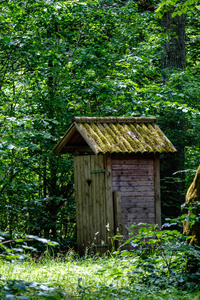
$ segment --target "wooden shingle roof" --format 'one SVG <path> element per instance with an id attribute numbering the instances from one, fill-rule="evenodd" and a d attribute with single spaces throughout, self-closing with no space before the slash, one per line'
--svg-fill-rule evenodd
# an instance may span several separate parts
<path id="1" fill-rule="evenodd" d="M 86 152 L 92 152 L 96 154 L 117 153 L 153 153 L 176 152 L 175 148 L 156 124 L 156 118 L 152 117 L 75 117 L 71 126 L 63 137 L 52 151 L 57 154 L 61 153 Z"/>

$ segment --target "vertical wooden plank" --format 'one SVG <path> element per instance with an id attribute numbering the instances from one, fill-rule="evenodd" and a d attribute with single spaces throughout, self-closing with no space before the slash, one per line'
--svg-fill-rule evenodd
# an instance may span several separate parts
<path id="1" fill-rule="evenodd" d="M 105 202 L 105 186 L 104 179 L 105 173 L 101 172 L 96 174 L 98 176 L 95 176 L 96 180 L 96 194 L 98 201 L 96 204 L 95 215 L 96 218 L 97 216 L 97 231 L 99 232 L 98 237 L 98 243 L 99 247 L 98 248 L 98 252 L 101 253 L 103 249 L 99 246 L 103 243 L 105 244 L 106 243 L 106 239 L 105 214 L 105 208 L 104 210 Z M 96 170 L 103 170 L 104 168 L 103 160 L 103 156 L 101 155 L 97 155 L 95 159 L 96 161 Z"/>
<path id="2" fill-rule="evenodd" d="M 83 213 L 82 218 L 83 218 L 84 226 L 84 240 L 85 248 L 89 246 L 91 237 L 88 228 L 90 228 L 90 215 L 89 213 L 90 199 L 91 180 L 90 175 L 90 156 L 86 155 L 84 156 L 82 156 L 83 162 L 83 177 L 81 178 L 83 187 L 82 189 L 82 193 L 81 198 L 82 196 Z"/>
<path id="3" fill-rule="evenodd" d="M 103 221 L 102 225 L 101 225 L 103 229 L 102 237 L 103 243 L 107 245 L 108 244 L 108 240 L 107 227 L 106 228 L 107 223 L 106 212 L 107 208 L 106 201 L 106 175 L 105 170 L 104 173 L 101 173 L 101 177 L 102 185 L 101 189 L 102 201 L 103 199 L 102 204 L 101 213 L 103 216 L 102 221 Z M 101 161 L 101 168 L 104 170 L 106 169 L 105 162 L 105 156 L 101 155 L 100 159 Z M 106 250 L 106 248 L 101 249 L 104 250 Z"/>
<path id="4" fill-rule="evenodd" d="M 113 203 L 114 219 L 114 233 L 115 235 L 119 233 L 123 234 L 122 233 L 121 231 L 122 227 L 122 214 L 121 197 L 121 192 L 114 191 L 113 194 Z"/>
<path id="5" fill-rule="evenodd" d="M 155 223 L 158 224 L 159 227 L 161 227 L 161 202 L 160 185 L 160 160 L 158 155 L 156 155 L 154 161 L 154 181 L 155 199 Z"/>
<path id="6" fill-rule="evenodd" d="M 89 244 L 90 248 L 93 242 L 94 236 L 94 231 L 93 233 L 94 227 L 94 219 L 93 215 L 94 203 L 94 196 L 95 190 L 94 192 L 95 186 L 94 179 L 91 173 L 90 172 L 93 168 L 94 164 L 93 157 L 93 155 L 89 155 L 89 168 L 88 170 L 90 183 L 89 184 L 89 197 L 88 214 L 88 227 L 89 235 L 88 233 L 89 239 L 88 238 L 90 246 Z"/>
<path id="7" fill-rule="evenodd" d="M 82 229 L 81 231 L 82 225 L 82 217 L 80 211 L 81 213 L 81 201 L 80 192 L 80 188 L 79 183 L 80 185 L 80 180 L 79 175 L 80 171 L 79 166 L 80 168 L 79 158 L 80 157 L 76 156 L 74 158 L 74 173 L 75 191 L 75 195 L 76 209 L 76 213 L 77 239 L 77 244 L 78 252 L 81 253 L 82 253 Z"/>
<path id="8" fill-rule="evenodd" d="M 99 202 L 98 195 L 98 174 L 93 173 L 92 175 L 91 173 L 91 178 L 92 182 L 91 187 L 91 204 L 89 213 L 90 215 L 91 221 L 90 225 L 91 237 L 91 243 L 98 244 L 99 244 L 99 234 L 96 233 L 99 232 L 99 213 L 98 200 Z M 97 156 L 95 155 L 91 155 L 91 166 L 90 170 L 92 171 L 97 169 Z"/>
<path id="9" fill-rule="evenodd" d="M 107 156 L 106 158 L 105 171 L 106 169 L 105 178 L 105 188 L 106 206 L 106 224 L 110 225 L 109 226 L 109 230 L 107 233 L 107 239 L 110 249 L 112 246 L 112 244 L 110 238 L 112 238 L 114 235 L 114 224 L 113 205 L 112 184 L 112 161 L 110 156 Z"/>
<path id="10" fill-rule="evenodd" d="M 123 234 L 122 229 L 122 212 L 121 197 L 121 193 L 116 191 L 114 191 L 113 194 L 113 202 L 114 220 L 114 235 L 121 235 Z M 121 242 L 121 240 L 119 237 L 118 240 L 115 241 L 115 247 L 118 248 Z"/>
<path id="11" fill-rule="evenodd" d="M 85 209 L 84 202 L 85 194 L 84 177 L 84 163 L 83 156 L 79 156 L 78 164 L 78 170 L 79 174 L 78 175 L 79 179 L 78 186 L 79 191 L 79 195 L 80 207 L 79 205 L 80 211 L 80 228 L 81 246 L 81 253 L 79 254 L 83 255 L 85 251 L 85 232 L 86 230 L 85 225 L 86 227 L 85 220 Z"/>
<path id="12" fill-rule="evenodd" d="M 99 235 L 98 244 L 101 245 L 102 241 L 105 243 L 105 234 L 106 230 L 105 225 L 105 220 L 104 201 L 105 201 L 104 196 L 105 192 L 104 187 L 104 173 L 98 173 L 98 175 L 96 178 L 96 183 L 98 198 L 98 211 L 99 215 L 98 222 L 98 227 Z M 104 169 L 103 162 L 103 157 L 104 156 L 100 155 L 96 157 L 97 163 L 96 165 L 98 171 L 99 170 Z M 99 252 L 101 253 L 101 248 L 99 248 Z"/>
<path id="13" fill-rule="evenodd" d="M 75 195 L 75 199 L 76 215 L 76 228 L 77 242 L 77 246 L 79 250 L 80 241 L 79 238 L 79 213 L 78 198 L 79 198 L 78 195 L 78 190 L 77 185 L 78 181 L 77 174 L 77 156 L 74 156 L 73 160 L 74 172 L 74 183 Z"/>

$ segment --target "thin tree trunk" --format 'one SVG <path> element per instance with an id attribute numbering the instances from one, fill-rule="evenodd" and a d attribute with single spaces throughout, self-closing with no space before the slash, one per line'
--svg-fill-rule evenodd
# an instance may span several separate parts
<path id="1" fill-rule="evenodd" d="M 185 69 L 186 65 L 186 61 L 185 38 L 185 15 L 183 14 L 180 16 L 176 15 L 173 19 L 172 15 L 173 11 L 169 11 L 164 14 L 164 15 L 162 19 L 162 25 L 164 29 L 164 33 L 166 34 L 166 37 L 163 44 L 163 50 L 161 56 L 161 68 L 164 69 Z"/>

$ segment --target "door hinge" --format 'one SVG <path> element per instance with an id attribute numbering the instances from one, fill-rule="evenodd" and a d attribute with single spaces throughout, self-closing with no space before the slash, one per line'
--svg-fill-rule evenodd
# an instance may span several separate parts
<path id="1" fill-rule="evenodd" d="M 101 169 L 99 170 L 92 170 L 91 169 L 90 174 L 99 173 L 105 173 L 105 169 Z"/>

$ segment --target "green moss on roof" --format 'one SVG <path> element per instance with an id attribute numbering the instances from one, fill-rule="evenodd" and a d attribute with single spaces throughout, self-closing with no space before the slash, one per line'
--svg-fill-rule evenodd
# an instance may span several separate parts
<path id="1" fill-rule="evenodd" d="M 81 125 L 86 129 L 89 134 L 88 137 L 89 135 L 90 139 L 93 139 L 96 144 L 99 151 L 101 151 L 104 146 L 104 145 L 100 138 L 99 137 L 94 131 L 91 126 L 88 125 L 90 124 L 85 123 Z"/>
<path id="2" fill-rule="evenodd" d="M 110 143 L 112 144 L 112 153 L 117 152 L 121 152 L 121 148 L 119 147 L 119 143 L 120 141 L 118 137 L 118 136 L 115 135 L 112 130 L 108 124 L 105 124 L 101 126 L 104 126 L 105 130 L 105 135 L 109 142 Z"/>
<path id="3" fill-rule="evenodd" d="M 113 148 L 114 146 L 114 151 L 112 152 L 123 152 L 123 148 L 122 150 L 120 139 L 112 129 L 110 125 L 111 124 L 107 125 L 109 124 L 105 124 L 105 129 L 107 130 L 109 137 L 108 137 L 110 141 L 112 140 L 114 141 Z"/>
<path id="4" fill-rule="evenodd" d="M 101 123 L 84 123 L 83 125 L 91 139 L 93 139 L 97 146 L 99 152 L 104 153 L 112 153 L 121 152 L 125 153 L 150 152 L 156 153 L 157 152 L 173 152 L 175 148 L 173 146 L 160 129 L 157 125 L 151 122 L 149 123 L 140 123 L 138 122 L 133 124 L 129 123 L 109 123 Z"/>
<path id="5" fill-rule="evenodd" d="M 131 145 L 135 153 L 136 152 L 141 152 L 145 151 L 143 143 L 141 141 L 142 137 L 137 131 L 134 125 L 130 124 L 128 127 L 126 124 L 126 130 L 128 134 L 131 138 Z"/>
<path id="6" fill-rule="evenodd" d="M 122 151 L 123 152 L 127 152 L 127 150 L 123 142 L 124 142 L 124 139 L 120 131 L 116 125 L 112 123 L 110 125 L 110 129 L 112 130 L 112 134 L 115 136 L 116 136 L 118 143 L 118 145 Z"/>
<path id="7" fill-rule="evenodd" d="M 148 126 L 144 126 L 144 124 L 142 124 L 141 127 L 142 133 L 143 131 L 143 136 L 145 140 L 145 141 L 151 148 L 151 152 L 152 150 L 156 152 L 157 150 L 157 142 L 154 138 L 154 136 L 151 132 L 148 127 L 149 124 L 146 125 Z"/>
<path id="8" fill-rule="evenodd" d="M 117 151 L 120 151 L 120 148 L 117 146 L 115 146 L 116 144 L 115 140 L 112 134 L 109 133 L 109 129 L 110 129 L 108 125 L 106 124 L 99 124 L 98 127 L 100 131 L 101 131 L 104 136 L 106 140 L 107 145 L 109 145 L 109 149 L 110 153 L 113 153 Z"/>
<path id="9" fill-rule="evenodd" d="M 137 152 L 137 151 L 139 147 L 139 143 L 136 142 L 138 142 L 136 138 L 135 140 L 135 137 L 131 131 L 130 132 L 130 127 L 125 124 L 123 127 L 123 133 L 125 138 L 129 145 L 128 146 L 129 151 L 132 152 L 133 152 L 133 150 Z"/>
<path id="10" fill-rule="evenodd" d="M 120 133 L 121 133 L 122 137 L 122 141 L 127 150 L 127 152 L 132 152 L 133 150 L 133 149 L 130 144 L 129 141 L 129 137 L 127 133 L 124 128 L 124 123 L 123 125 L 119 124 L 116 125 L 116 126 Z"/>
<path id="11" fill-rule="evenodd" d="M 160 150 L 160 152 L 176 152 L 176 150 L 175 148 L 169 140 L 161 130 L 156 124 L 152 124 L 151 126 L 151 130 L 153 130 L 153 131 L 156 136 L 157 143 Z M 154 127 L 154 131 L 153 129 Z"/>
<path id="12" fill-rule="evenodd" d="M 105 132 L 104 128 L 100 128 L 99 124 L 97 125 L 92 123 L 91 126 L 93 130 L 98 136 L 101 141 L 101 143 L 99 145 L 104 153 L 108 152 L 106 151 L 113 152 L 114 150 L 114 148 L 111 143 L 110 143 L 108 138 L 109 136 L 106 137 L 105 134 Z"/>
<path id="13" fill-rule="evenodd" d="M 148 143 L 147 143 L 145 139 L 143 130 L 142 129 L 140 124 L 134 124 L 136 125 L 132 127 L 131 125 L 132 130 L 133 128 L 137 133 L 138 139 L 140 142 L 142 148 L 141 152 L 152 152 L 152 150 Z"/>
<path id="14" fill-rule="evenodd" d="M 72 146 L 74 150 L 79 143 L 73 144 L 73 141 L 78 139 L 71 138 L 71 135 L 82 135 L 82 139 L 80 139 L 80 145 L 82 145 L 84 139 L 93 152 L 97 154 L 114 153 L 153 153 L 176 152 L 175 148 L 156 124 L 156 118 L 119 118 L 115 117 L 95 118 L 74 118 L 75 123 L 70 128 L 58 145 L 59 148 L 57 152 L 62 151 L 60 145 L 65 146 L 64 140 L 66 139 L 66 145 Z M 75 127 L 78 130 L 74 130 Z"/>

